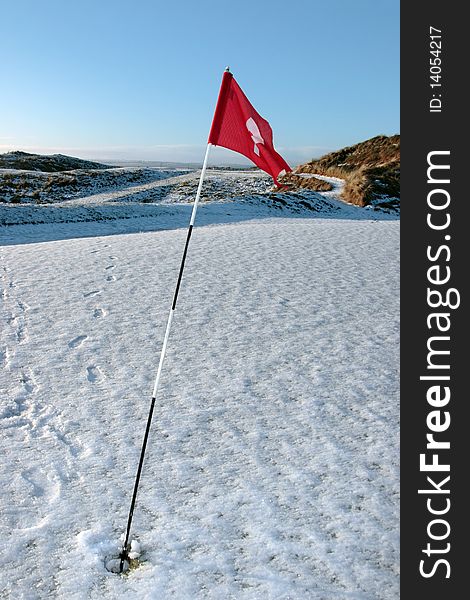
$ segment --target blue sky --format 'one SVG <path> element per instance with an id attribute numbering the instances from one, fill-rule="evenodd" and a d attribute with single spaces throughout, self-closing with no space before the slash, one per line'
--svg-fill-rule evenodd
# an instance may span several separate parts
<path id="1" fill-rule="evenodd" d="M 276 148 L 293 164 L 382 133 L 388 135 L 399 132 L 399 0 L 304 0 L 287 2 L 275 0 L 197 0 L 193 1 L 49 0 L 3 0 L 0 4 L 0 46 L 3 64 L 0 73 L 0 152 L 15 149 L 44 152 L 60 152 L 86 157 L 201 162 L 223 71 L 227 64 L 256 109 L 272 124 Z M 244 162 L 230 151 L 219 152 L 213 160 Z"/>

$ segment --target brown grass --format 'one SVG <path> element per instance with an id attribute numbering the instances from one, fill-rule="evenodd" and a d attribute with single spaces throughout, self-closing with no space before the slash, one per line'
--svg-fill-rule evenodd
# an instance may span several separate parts
<path id="1" fill-rule="evenodd" d="M 282 185 L 294 188 L 300 188 L 307 189 L 315 191 L 329 191 L 332 189 L 332 185 L 328 182 L 319 179 L 314 177 L 307 177 L 309 178 L 302 177 L 292 172 L 286 174 L 279 179 L 279 181 Z"/>
<path id="2" fill-rule="evenodd" d="M 388 136 L 379 136 L 329 154 L 295 168 L 292 177 L 299 173 L 314 173 L 345 179 L 345 186 L 343 192 L 343 200 L 361 206 L 366 206 L 376 198 L 400 198 L 400 135 Z"/>

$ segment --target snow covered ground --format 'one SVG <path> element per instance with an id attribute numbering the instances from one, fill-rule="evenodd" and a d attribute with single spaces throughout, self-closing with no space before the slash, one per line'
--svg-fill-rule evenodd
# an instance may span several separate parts
<path id="1" fill-rule="evenodd" d="M 251 196 L 203 203 L 197 218 L 171 336 L 131 535 L 141 546 L 140 566 L 123 577 L 106 571 L 105 561 L 117 554 L 123 532 L 166 319 L 183 248 L 190 207 L 184 202 L 149 204 L 152 213 L 100 221 L 27 224 L 0 227 L 2 266 L 0 417 L 2 462 L 0 505 L 0 593 L 6 598 L 256 599 L 385 600 L 398 598 L 398 261 L 399 221 L 391 215 L 347 206 L 335 199 L 333 191 L 323 195 L 311 192 L 308 200 L 315 208 L 283 206 Z M 216 175 L 231 186 L 230 175 Z M 97 206 L 117 205 L 102 199 Z"/>
<path id="2" fill-rule="evenodd" d="M 137 168 L 118 168 L 95 171 L 80 170 L 66 173 L 40 173 L 29 171 L 14 172 L 22 182 L 24 196 L 17 202 L 8 201 L 9 188 L 4 179 L 12 173 L 6 169 L 0 169 L 0 226 L 9 225 L 108 221 L 157 217 L 160 222 L 170 213 L 170 222 L 165 222 L 164 227 L 173 226 L 174 213 L 179 211 L 179 205 L 193 202 L 198 184 L 199 171 Z M 343 181 L 332 177 L 316 176 L 333 184 L 333 191 L 321 193 L 303 189 L 280 193 L 273 193 L 272 179 L 260 171 L 232 171 L 209 169 L 206 175 L 201 198 L 202 203 L 215 203 L 224 213 L 226 203 L 242 205 L 241 218 L 253 218 L 253 211 L 265 207 L 270 212 L 274 209 L 304 214 L 306 210 L 318 212 L 323 216 L 330 214 L 344 218 L 370 218 L 370 212 L 378 212 L 372 207 L 363 209 L 337 200 L 341 192 Z M 37 181 L 50 178 L 75 180 L 74 186 L 63 186 L 56 183 L 49 188 L 43 180 L 39 200 L 34 197 L 39 185 Z M 380 218 L 397 218 L 397 212 L 380 210 Z M 244 216 L 247 204 L 252 205 L 247 217 Z M 135 224 L 127 223 L 126 228 L 133 228 Z"/>

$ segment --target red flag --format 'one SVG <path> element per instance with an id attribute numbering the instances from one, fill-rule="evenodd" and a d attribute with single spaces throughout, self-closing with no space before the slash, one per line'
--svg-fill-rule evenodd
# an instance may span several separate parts
<path id="1" fill-rule="evenodd" d="M 271 175 L 276 185 L 280 185 L 277 180 L 280 175 L 291 170 L 288 164 L 274 149 L 272 129 L 267 121 L 260 116 L 251 104 L 233 77 L 232 73 L 225 71 L 223 77 L 208 142 L 216 146 L 221 146 L 235 151 L 242 154 L 248 158 L 264 171 Z"/>

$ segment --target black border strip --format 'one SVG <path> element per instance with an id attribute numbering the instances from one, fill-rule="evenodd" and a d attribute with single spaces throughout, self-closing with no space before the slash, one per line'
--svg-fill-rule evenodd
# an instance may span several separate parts
<path id="1" fill-rule="evenodd" d="M 459 598 L 466 588 L 467 566 L 466 538 L 468 519 L 464 513 L 469 502 L 466 495 L 470 434 L 466 417 L 469 400 L 464 384 L 464 373 L 468 370 L 466 340 L 468 330 L 466 308 L 469 252 L 466 241 L 470 236 L 468 230 L 468 191 L 463 189 L 470 170 L 470 156 L 463 146 L 468 144 L 467 100 L 463 87 L 468 78 L 467 56 L 468 27 L 458 3 L 430 1 L 401 3 L 401 158 L 402 168 L 401 307 L 402 340 L 401 385 L 401 599 Z M 450 364 L 450 369 L 429 370 L 427 342 L 437 329 L 428 329 L 427 316 L 434 310 L 428 306 L 427 295 L 428 281 L 428 268 L 438 263 L 443 273 L 448 265 L 451 274 L 449 283 L 436 286 L 444 293 L 449 286 L 458 290 L 462 302 L 457 309 L 436 309 L 450 314 L 451 327 L 445 334 L 451 339 L 439 342 L 451 354 L 439 356 L 440 364 Z M 450 375 L 449 387 L 452 395 L 449 403 L 440 409 L 442 419 L 446 410 L 451 418 L 450 428 L 434 437 L 451 442 L 450 450 L 439 450 L 439 463 L 450 463 L 450 472 L 420 472 L 419 455 L 426 452 L 428 463 L 434 451 L 426 449 L 428 428 L 426 419 L 433 409 L 426 397 L 428 388 L 439 383 L 420 379 L 420 375 Z M 427 223 L 429 191 L 435 188 L 446 189 L 451 199 L 448 209 L 434 212 L 434 217 L 443 219 L 448 211 L 451 221 L 446 230 L 433 230 Z M 430 88 L 430 60 L 436 57 L 430 53 L 430 26 L 442 30 L 441 87 Z M 449 151 L 449 155 L 439 155 L 435 162 L 450 163 L 449 183 L 434 184 L 427 181 L 428 152 Z M 430 539 L 428 533 L 430 521 L 441 518 L 448 520 L 450 535 L 441 541 Z M 450 488 L 450 494 L 418 494 L 418 489 L 433 488 L 425 478 L 430 475 L 438 485 L 449 474 L 451 479 L 441 489 Z M 429 514 L 428 498 L 435 509 L 442 510 L 450 499 L 450 510 L 442 516 Z M 445 563 L 440 563 L 431 577 L 425 578 L 420 573 L 420 563 L 424 558 L 423 570 L 429 574 L 441 558 L 448 561 L 450 574 Z M 450 257 L 445 249 L 433 263 L 426 255 L 429 246 L 433 257 L 440 246 L 449 246 Z M 436 523 L 430 527 L 435 536 L 444 536 L 447 525 Z M 437 98 L 442 100 L 442 112 L 430 112 L 430 101 Z M 428 557 L 424 552 L 429 542 L 433 551 Z M 444 201 L 447 194 L 437 193 L 434 198 Z M 433 101 L 433 109 L 438 108 L 439 102 Z M 443 169 L 438 176 L 445 179 Z"/>

